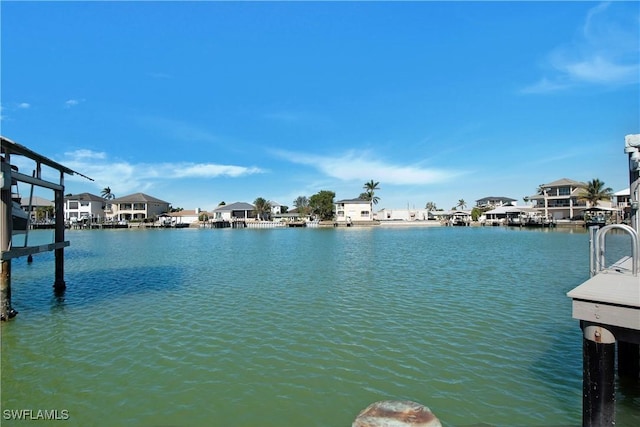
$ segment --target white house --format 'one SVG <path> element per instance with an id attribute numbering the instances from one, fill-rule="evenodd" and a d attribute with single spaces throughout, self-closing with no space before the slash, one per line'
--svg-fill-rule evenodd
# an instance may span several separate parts
<path id="1" fill-rule="evenodd" d="M 274 215 L 280 215 L 282 212 L 282 205 L 277 202 L 273 201 L 269 201 L 269 202 L 271 209 L 271 214 Z"/>
<path id="2" fill-rule="evenodd" d="M 228 205 L 222 205 L 213 210 L 213 218 L 209 218 L 215 221 L 230 221 L 240 219 L 251 219 L 255 218 L 255 207 L 251 204 L 243 202 L 236 202 Z"/>
<path id="3" fill-rule="evenodd" d="M 90 193 L 82 193 L 74 195 L 69 195 L 64 198 L 64 213 L 65 221 L 74 222 L 83 220 L 95 222 L 105 217 L 105 206 L 107 202 L 104 198 Z"/>
<path id="4" fill-rule="evenodd" d="M 631 202 L 630 187 L 627 188 L 614 193 L 614 201 L 613 206 L 619 210 L 620 214 L 620 220 L 625 220 L 629 218 L 631 207 Z"/>
<path id="5" fill-rule="evenodd" d="M 481 208 L 495 208 L 510 205 L 517 201 L 511 198 L 498 196 L 489 196 L 476 200 L 476 207 Z"/>
<path id="6" fill-rule="evenodd" d="M 335 202 L 336 223 L 350 224 L 354 222 L 367 221 L 373 221 L 372 204 L 370 201 L 359 199 L 346 199 Z"/>
<path id="7" fill-rule="evenodd" d="M 113 199 L 107 202 L 106 214 L 110 218 L 117 221 L 128 220 L 143 220 L 149 218 L 153 218 L 161 214 L 169 212 L 169 203 L 143 193 L 133 194 Z"/>
<path id="8" fill-rule="evenodd" d="M 198 222 L 201 214 L 206 214 L 206 212 L 202 212 L 198 207 L 194 210 L 184 210 L 177 212 L 169 212 L 168 215 L 171 221 L 171 225 L 182 224 L 193 224 Z"/>
<path id="9" fill-rule="evenodd" d="M 387 221 L 419 221 L 435 219 L 434 213 L 430 212 L 426 209 L 389 209 L 385 208 L 378 211 L 374 214 L 374 218 L 382 222 Z"/>

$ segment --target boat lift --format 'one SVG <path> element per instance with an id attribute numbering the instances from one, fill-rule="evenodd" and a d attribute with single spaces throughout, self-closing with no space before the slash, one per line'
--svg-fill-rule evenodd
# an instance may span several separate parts
<path id="1" fill-rule="evenodd" d="M 64 175 L 79 175 L 92 181 L 94 180 L 33 151 L 3 136 L 0 136 L 1 148 L 0 156 L 1 160 L 0 183 L 1 192 L 0 211 L 0 320 L 8 320 L 18 313 L 11 307 L 11 260 L 18 257 L 31 255 L 47 251 L 55 251 L 55 278 L 53 286 L 56 292 L 62 292 L 66 287 L 64 279 L 64 250 L 70 243 L 64 240 Z M 33 198 L 33 186 L 54 190 L 55 228 L 54 243 L 28 247 L 26 234 L 23 246 L 14 245 L 13 220 L 12 214 L 13 204 L 11 187 L 13 183 L 22 182 L 32 185 L 32 189 L 30 198 Z M 19 172 L 11 164 L 12 156 L 22 156 L 35 162 L 35 169 L 31 176 Z M 42 178 L 42 169 L 43 165 L 59 172 L 59 179 L 57 183 Z"/>

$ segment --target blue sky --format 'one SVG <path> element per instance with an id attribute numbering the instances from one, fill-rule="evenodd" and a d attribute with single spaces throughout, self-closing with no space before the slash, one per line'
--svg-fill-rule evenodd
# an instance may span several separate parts
<path id="1" fill-rule="evenodd" d="M 66 193 L 99 193 L 107 185 L 117 197 L 140 191 L 170 202 L 174 207 L 212 209 L 220 202 L 253 201 L 259 196 L 292 207 L 296 197 L 334 190 L 337 199 L 356 198 L 367 180 L 379 181 L 377 208 L 422 208 L 430 201 L 447 210 L 463 198 L 469 206 L 485 196 L 522 197 L 535 194 L 538 185 L 562 178 L 586 181 L 597 177 L 617 191 L 630 185 L 623 136 L 640 132 L 640 2 L 17 2 L 1 1 L 1 134 L 96 180 L 65 177 Z"/>

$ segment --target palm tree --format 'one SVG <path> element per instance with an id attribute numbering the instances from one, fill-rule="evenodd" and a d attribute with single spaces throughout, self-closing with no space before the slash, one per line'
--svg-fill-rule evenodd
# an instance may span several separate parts
<path id="1" fill-rule="evenodd" d="M 457 204 L 456 208 L 461 208 L 461 210 L 464 210 L 466 207 L 467 206 L 465 201 L 463 200 L 465 199 L 460 199 Z"/>
<path id="2" fill-rule="evenodd" d="M 429 201 L 431 202 L 427 202 L 425 206 L 425 209 L 429 211 L 435 211 L 437 209 L 436 204 L 436 203 Z"/>
<path id="3" fill-rule="evenodd" d="M 268 216 L 271 211 L 271 204 L 265 199 L 259 196 L 254 202 L 255 210 L 258 220 L 267 220 Z"/>
<path id="4" fill-rule="evenodd" d="M 578 199 L 582 201 L 586 201 L 590 206 L 597 206 L 600 200 L 610 200 L 613 196 L 613 189 L 609 187 L 605 187 L 605 183 L 597 178 L 595 178 L 588 182 L 587 185 L 582 188 L 578 195 Z"/>
<path id="5" fill-rule="evenodd" d="M 101 195 L 102 197 L 107 200 L 110 200 L 115 198 L 115 196 L 111 191 L 110 187 L 106 187 L 102 190 Z"/>
<path id="6" fill-rule="evenodd" d="M 361 199 L 370 201 L 374 204 L 378 203 L 380 199 L 379 197 L 375 196 L 375 190 L 381 189 L 378 187 L 379 183 L 372 180 L 365 183 L 363 187 L 366 191 L 360 195 Z"/>

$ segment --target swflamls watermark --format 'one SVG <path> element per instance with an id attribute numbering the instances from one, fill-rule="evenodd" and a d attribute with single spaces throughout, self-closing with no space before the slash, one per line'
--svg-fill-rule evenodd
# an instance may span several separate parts
<path id="1" fill-rule="evenodd" d="M 68 409 L 6 409 L 2 411 L 2 418 L 5 420 L 44 420 L 48 421 L 57 420 L 68 420 L 70 416 Z"/>

